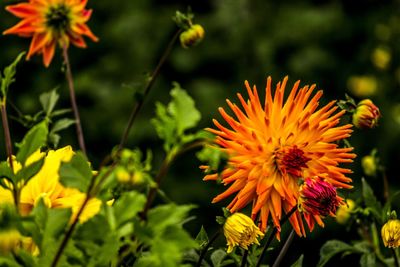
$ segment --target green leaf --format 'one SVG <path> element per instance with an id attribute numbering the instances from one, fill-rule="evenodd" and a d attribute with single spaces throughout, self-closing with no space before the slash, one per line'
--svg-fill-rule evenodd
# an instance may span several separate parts
<path id="1" fill-rule="evenodd" d="M 213 265 L 213 267 L 221 267 L 223 262 L 223 261 L 227 255 L 226 251 L 222 249 L 217 249 L 211 254 L 210 258 Z"/>
<path id="2" fill-rule="evenodd" d="M 195 239 L 198 244 L 200 248 L 201 249 L 205 247 L 209 241 L 208 235 L 203 226 L 201 226 L 201 228 L 198 234 Z"/>
<path id="3" fill-rule="evenodd" d="M 184 220 L 187 214 L 195 206 L 191 205 L 184 205 L 178 206 L 174 204 L 164 205 L 158 206 L 150 210 L 148 214 L 148 224 L 153 230 L 158 231 L 163 231 L 167 226 L 179 224 Z"/>
<path id="4" fill-rule="evenodd" d="M 376 258 L 375 253 L 366 253 L 362 255 L 360 259 L 360 266 L 363 267 L 368 267 L 377 266 L 376 262 Z"/>
<path id="5" fill-rule="evenodd" d="M 55 122 L 50 132 L 53 133 L 55 133 L 59 131 L 63 130 L 76 123 L 76 121 L 72 119 L 64 118 L 65 119 L 61 119 Z"/>
<path id="6" fill-rule="evenodd" d="M 48 117 L 51 113 L 52 113 L 57 102 L 59 98 L 59 94 L 58 94 L 56 89 L 54 89 L 48 92 L 44 93 L 42 93 L 39 97 L 40 102 L 42 106 L 42 107 Z"/>
<path id="7" fill-rule="evenodd" d="M 373 191 L 369 185 L 363 177 L 362 179 L 362 195 L 366 206 L 368 211 L 371 211 L 374 216 L 378 221 L 379 223 L 383 222 L 381 214 L 382 208 L 381 203 L 377 201 Z"/>
<path id="8" fill-rule="evenodd" d="M 303 254 L 298 258 L 299 259 L 290 266 L 292 267 L 302 267 L 303 265 L 303 261 L 304 255 Z"/>
<path id="9" fill-rule="evenodd" d="M 171 148 L 172 144 L 177 143 L 177 136 L 175 133 L 176 125 L 176 121 L 175 123 L 174 119 L 169 116 L 168 116 L 166 107 L 162 104 L 160 103 L 156 103 L 156 118 L 152 119 L 151 121 L 154 126 L 159 137 L 164 140 L 164 150 L 168 152 Z"/>
<path id="10" fill-rule="evenodd" d="M 176 119 L 177 125 L 177 134 L 180 135 L 187 129 L 191 128 L 197 125 L 197 124 L 201 118 L 200 112 L 195 108 L 195 104 L 192 98 L 188 95 L 186 91 L 182 89 L 178 83 L 174 81 L 173 85 L 174 87 L 171 92 L 171 95 L 173 99 L 171 103 L 168 106 L 168 112 Z"/>
<path id="11" fill-rule="evenodd" d="M 60 181 L 64 186 L 69 187 L 76 188 L 82 192 L 87 192 L 92 176 L 92 171 L 85 157 L 81 152 L 77 152 L 72 158 L 69 162 L 62 162 L 59 172 L 60 177 Z"/>
<path id="12" fill-rule="evenodd" d="M 117 200 L 113 206 L 114 214 L 116 219 L 116 223 L 118 228 L 128 221 L 133 219 L 139 211 L 143 210 L 146 199 L 144 195 L 134 191 L 123 194 L 118 200 Z"/>
<path id="13" fill-rule="evenodd" d="M 16 182 L 23 180 L 25 184 L 35 175 L 40 171 L 44 163 L 44 157 L 37 161 L 32 163 L 29 165 L 22 168 L 16 175 Z"/>
<path id="14" fill-rule="evenodd" d="M 15 176 L 11 168 L 7 162 L 4 161 L 0 163 L 0 181 L 4 178 L 9 181 L 12 182 L 16 181 L 15 180 Z M 6 188 L 6 187 L 2 185 L 2 186 Z"/>
<path id="15" fill-rule="evenodd" d="M 4 256 L 0 256 L 0 266 L 3 267 L 21 267 L 21 265 L 17 263 L 13 260 L 9 258 L 7 258 Z"/>
<path id="16" fill-rule="evenodd" d="M 23 53 L 20 53 L 14 61 L 14 62 L 4 69 L 3 77 L 2 78 L 0 74 L 1 80 L 1 92 L 3 97 L 6 97 L 7 91 L 9 87 L 15 80 L 14 75 L 15 77 L 16 72 L 16 68 L 17 64 L 21 61 L 22 58 L 25 54 L 25 52 L 21 52 Z"/>
<path id="17" fill-rule="evenodd" d="M 46 121 L 42 121 L 42 122 L 36 125 L 28 131 L 28 132 L 25 136 L 22 141 L 18 146 L 19 150 L 16 157 L 18 162 L 20 162 L 24 167 L 26 159 L 37 150 L 41 147 L 46 144 L 48 131 L 48 126 Z"/>
<path id="18" fill-rule="evenodd" d="M 333 257 L 338 254 L 343 253 L 349 253 L 347 254 L 355 253 L 359 253 L 359 251 L 355 248 L 348 244 L 338 240 L 330 240 L 323 245 L 320 250 L 320 259 L 317 265 L 318 267 L 322 267 L 323 266 Z"/>
<path id="19" fill-rule="evenodd" d="M 30 253 L 22 249 L 19 249 L 15 255 L 13 256 L 17 259 L 21 266 L 28 267 L 33 267 L 37 266 L 37 259 Z"/>

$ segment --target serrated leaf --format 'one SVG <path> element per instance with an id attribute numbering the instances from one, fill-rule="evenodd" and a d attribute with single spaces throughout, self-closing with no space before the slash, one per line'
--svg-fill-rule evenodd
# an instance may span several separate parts
<path id="1" fill-rule="evenodd" d="M 47 140 L 48 128 L 47 123 L 46 121 L 42 121 L 42 122 L 36 125 L 28 131 L 28 132 L 25 136 L 22 141 L 18 146 L 19 150 L 16 157 L 17 161 L 21 163 L 24 167 L 26 159 L 37 150 L 41 147 L 45 145 Z"/>
<path id="2" fill-rule="evenodd" d="M 65 119 L 61 119 L 57 121 L 56 121 L 51 129 L 51 133 L 55 133 L 59 131 L 63 130 L 76 123 L 76 121 L 72 119 L 64 118 Z"/>
<path id="3" fill-rule="evenodd" d="M 69 162 L 63 162 L 60 167 L 59 173 L 60 177 L 60 181 L 65 187 L 76 188 L 82 192 L 87 192 L 92 176 L 92 171 L 86 158 L 81 152 L 77 152 L 72 158 Z"/>
<path id="4" fill-rule="evenodd" d="M 17 64 L 21 61 L 22 58 L 25 54 L 25 52 L 21 52 L 16 58 L 13 63 L 12 63 L 7 67 L 4 70 L 3 77 L 1 77 L 1 92 L 3 97 L 5 97 L 7 93 L 7 91 L 9 87 L 15 80 L 14 75 L 15 77 L 16 72 L 16 68 Z"/>
<path id="5" fill-rule="evenodd" d="M 205 247 L 209 241 L 208 235 L 203 226 L 201 226 L 201 228 L 195 239 L 198 244 L 200 248 L 201 249 Z"/>
<path id="6" fill-rule="evenodd" d="M 44 163 L 44 157 L 34 162 L 29 165 L 22 168 L 16 175 L 16 182 L 23 180 L 25 184 L 35 175 L 40 171 Z"/>
<path id="7" fill-rule="evenodd" d="M 58 94 L 56 89 L 54 89 L 48 92 L 44 93 L 42 93 L 39 97 L 39 99 L 43 109 L 48 117 L 52 112 L 59 98 L 59 94 Z"/>
<path id="8" fill-rule="evenodd" d="M 323 245 L 320 250 L 320 259 L 317 265 L 318 267 L 322 267 L 323 266 L 333 257 L 338 254 L 342 253 L 346 253 L 350 254 L 352 253 L 356 253 L 360 252 L 357 249 L 350 245 L 341 241 L 337 240 L 330 240 Z"/>
<path id="9" fill-rule="evenodd" d="M 213 265 L 213 267 L 220 267 L 223 265 L 221 265 L 223 261 L 227 255 L 227 253 L 222 249 L 217 249 L 211 254 L 210 258 Z"/>
<path id="10" fill-rule="evenodd" d="M 146 197 L 138 192 L 133 191 L 124 194 L 117 200 L 113 206 L 114 213 L 116 220 L 117 227 L 119 227 L 130 220 L 132 220 L 143 208 L 146 201 Z"/>
<path id="11" fill-rule="evenodd" d="M 195 103 L 192 98 L 188 95 L 186 91 L 182 89 L 178 83 L 174 81 L 173 86 L 175 87 L 171 91 L 171 95 L 173 99 L 171 103 L 168 106 L 168 112 L 176 119 L 177 127 L 177 134 L 180 135 L 187 129 L 191 128 L 197 125 L 197 124 L 201 118 L 200 112 L 195 108 Z"/>
<path id="12" fill-rule="evenodd" d="M 299 259 L 290 266 L 292 267 L 301 267 L 303 266 L 303 262 L 304 256 L 303 254 L 298 258 Z"/>
<path id="13" fill-rule="evenodd" d="M 362 179 L 362 194 L 365 204 L 366 205 L 368 210 L 371 211 L 374 216 L 378 221 L 379 223 L 383 223 L 381 214 L 382 208 L 381 203 L 377 201 L 373 191 L 367 182 L 363 177 Z"/>

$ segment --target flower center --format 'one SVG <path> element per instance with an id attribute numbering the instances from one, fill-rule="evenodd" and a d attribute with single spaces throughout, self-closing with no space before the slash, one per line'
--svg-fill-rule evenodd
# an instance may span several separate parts
<path id="1" fill-rule="evenodd" d="M 291 147 L 291 148 L 278 152 L 278 163 L 278 167 L 283 174 L 287 173 L 297 177 L 301 177 L 301 168 L 303 168 L 307 167 L 306 163 L 311 159 L 307 157 L 306 157 L 304 152 L 296 146 Z"/>
<path id="2" fill-rule="evenodd" d="M 58 32 L 63 32 L 67 30 L 69 28 L 70 24 L 70 8 L 63 4 L 58 4 L 60 5 L 50 7 L 46 15 L 46 25 L 51 28 Z"/>

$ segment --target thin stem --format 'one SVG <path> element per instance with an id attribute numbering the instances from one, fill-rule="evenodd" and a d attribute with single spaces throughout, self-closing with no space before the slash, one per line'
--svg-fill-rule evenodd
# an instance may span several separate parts
<path id="1" fill-rule="evenodd" d="M 213 243 L 218 237 L 220 235 L 221 231 L 219 230 L 214 234 L 207 244 L 201 252 L 197 264 L 196 262 L 196 267 L 200 267 L 203 260 L 208 250 Z"/>
<path id="2" fill-rule="evenodd" d="M 295 233 L 294 229 L 292 229 L 289 236 L 285 242 L 285 243 L 280 251 L 280 252 L 273 265 L 271 266 L 274 267 L 279 267 L 282 260 L 286 254 L 294 238 Z"/>
<path id="3" fill-rule="evenodd" d="M 138 100 L 132 110 L 129 118 L 128 123 L 125 129 L 118 148 L 118 151 L 122 150 L 122 149 L 126 143 L 131 128 L 138 114 L 144 103 L 145 99 L 148 95 L 154 83 L 160 72 L 161 68 L 164 64 L 169 55 L 172 50 L 174 44 L 178 37 L 181 32 L 181 29 L 178 29 L 167 46 L 164 52 L 152 74 L 144 90 L 143 97 Z"/>
<path id="4" fill-rule="evenodd" d="M 242 257 L 241 265 L 239 266 L 244 267 L 247 265 L 247 262 L 248 252 L 249 254 L 248 250 L 244 250 L 244 253 Z"/>
<path id="5" fill-rule="evenodd" d="M 64 61 L 66 68 L 66 78 L 68 83 L 70 98 L 71 104 L 73 111 L 76 123 L 76 129 L 79 145 L 82 152 L 87 156 L 86 149 L 81 122 L 78 107 L 76 100 L 75 91 L 70 63 L 68 53 L 67 47 L 64 45 L 62 48 Z"/>
<path id="6" fill-rule="evenodd" d="M 264 246 L 262 251 L 257 262 L 256 267 L 260 267 L 265 253 L 267 249 L 268 248 L 277 232 L 277 228 L 275 227 L 274 227 L 267 241 Z M 283 226 L 293 213 L 297 210 L 297 206 L 295 206 L 286 215 L 286 216 L 282 218 L 281 222 L 282 226 Z"/>
<path id="7" fill-rule="evenodd" d="M 391 249 L 394 257 L 395 266 L 398 267 L 400 267 L 399 259 L 396 253 L 396 250 L 393 248 Z"/>
<path id="8" fill-rule="evenodd" d="M 101 185 L 105 180 L 112 172 L 116 165 L 117 164 L 112 164 L 106 172 L 101 178 L 101 179 L 96 185 L 96 179 L 99 175 L 94 175 L 92 178 L 88 187 L 85 199 L 77 213 L 77 214 L 69 228 L 64 236 L 64 237 L 59 247 L 51 265 L 51 267 L 56 267 L 61 257 L 63 252 L 67 245 L 72 235 L 79 220 L 79 218 L 86 206 L 90 199 L 94 196 Z"/>

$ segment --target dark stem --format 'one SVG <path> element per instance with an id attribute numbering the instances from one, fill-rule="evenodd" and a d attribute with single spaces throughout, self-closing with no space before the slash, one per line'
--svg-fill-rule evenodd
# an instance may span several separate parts
<path id="1" fill-rule="evenodd" d="M 71 104 L 73 111 L 76 123 L 76 129 L 79 145 L 82 152 L 87 156 L 85 143 L 82 129 L 80 117 L 78 107 L 76 100 L 75 91 L 73 80 L 68 53 L 67 47 L 64 45 L 62 48 L 64 61 L 66 69 L 66 78 L 68 83 L 70 98 Z"/>
<path id="2" fill-rule="evenodd" d="M 64 237 L 59 247 L 51 265 L 51 267 L 56 267 L 61 257 L 63 252 L 67 245 L 69 240 L 71 238 L 76 226 L 79 221 L 79 218 L 87 204 L 92 197 L 93 196 L 95 196 L 97 191 L 100 187 L 100 186 L 105 180 L 112 172 L 116 165 L 117 164 L 112 164 L 106 172 L 101 178 L 101 179 L 96 185 L 96 179 L 99 175 L 94 175 L 92 178 L 88 187 L 85 199 L 77 213 L 77 214 L 69 228 L 64 236 Z"/>
<path id="3" fill-rule="evenodd" d="M 207 244 L 201 252 L 197 264 L 196 262 L 196 267 L 200 267 L 203 260 L 208 250 L 213 243 L 218 237 L 219 236 L 221 231 L 219 230 L 214 234 Z"/>
<path id="4" fill-rule="evenodd" d="M 264 246 L 262 251 L 257 262 L 256 267 L 260 267 L 265 253 L 268 248 L 277 232 L 277 228 L 275 227 L 274 227 L 267 241 Z M 283 226 L 293 213 L 297 210 L 297 206 L 296 206 L 286 214 L 287 215 L 283 217 L 281 221 L 282 226 Z"/>
<path id="5" fill-rule="evenodd" d="M 153 202 L 157 192 L 164 177 L 167 173 L 172 162 L 180 155 L 190 150 L 198 147 L 203 145 L 207 141 L 200 139 L 202 140 L 197 140 L 192 142 L 185 145 L 182 149 L 175 153 L 171 153 L 166 156 L 155 179 L 156 185 L 150 189 L 150 192 L 148 193 L 147 200 L 145 207 L 142 213 L 141 214 L 142 219 L 146 220 L 147 218 L 147 213 L 151 206 L 152 202 Z"/>
<path id="6" fill-rule="evenodd" d="M 396 252 L 395 248 L 393 248 L 391 249 L 394 257 L 395 266 L 398 267 L 400 267 L 400 265 L 398 257 L 396 253 Z"/>
<path id="7" fill-rule="evenodd" d="M 273 267 L 279 267 L 282 260 L 286 254 L 294 238 L 295 233 L 294 229 L 292 229 L 289 236 L 280 251 L 279 254 L 274 263 L 272 266 Z"/>
<path id="8" fill-rule="evenodd" d="M 245 250 L 243 255 L 242 258 L 241 265 L 239 266 L 244 267 L 247 265 L 248 250 Z"/>
<path id="9" fill-rule="evenodd" d="M 129 135 L 130 130 L 138 114 L 144 103 L 145 99 L 148 95 L 154 83 L 160 72 L 161 67 L 163 66 L 170 53 L 172 50 L 174 44 L 178 37 L 181 32 L 181 29 L 178 29 L 167 46 L 164 52 L 152 74 L 145 88 L 143 95 L 136 103 L 131 112 L 129 120 L 127 125 L 125 129 L 120 143 L 118 147 L 118 151 L 122 150 L 126 142 Z"/>

